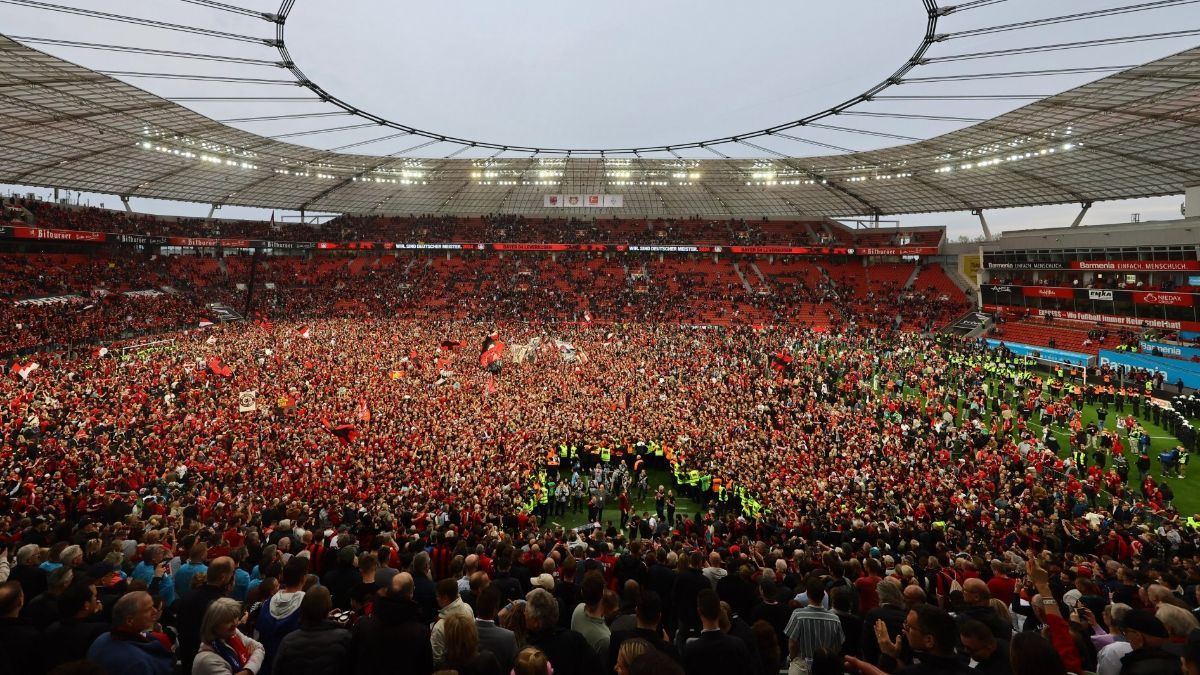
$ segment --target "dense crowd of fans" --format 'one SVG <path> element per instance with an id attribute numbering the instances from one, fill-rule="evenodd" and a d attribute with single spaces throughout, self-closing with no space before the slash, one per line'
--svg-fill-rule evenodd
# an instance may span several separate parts
<path id="1" fill-rule="evenodd" d="M 871 272 L 858 261 L 838 266 L 836 275 L 823 272 L 829 263 L 798 258 L 779 258 L 781 269 L 811 269 L 817 273 L 800 281 L 771 273 L 755 274 L 752 259 L 741 261 L 741 278 L 730 261 L 681 257 L 656 259 L 644 254 L 532 253 L 503 257 L 488 253 L 442 256 L 411 254 L 356 257 L 240 256 L 112 255 L 61 255 L 11 254 L 0 257 L 0 295 L 23 304 L 0 301 L 0 344 L 9 352 L 49 345 L 99 344 L 152 331 L 193 327 L 201 320 L 214 318 L 208 306 L 215 302 L 244 313 L 253 278 L 253 308 L 270 316 L 287 318 L 358 317 L 446 318 L 499 321 L 538 317 L 539 321 L 655 322 L 734 325 L 791 324 L 820 328 L 848 324 L 897 326 L 892 317 L 899 316 L 902 327 L 926 330 L 947 324 L 968 308 L 961 292 L 952 298 L 936 288 L 904 287 L 903 283 L 860 287 L 857 281 Z M 899 266 L 906 279 L 916 267 Z M 146 290 L 156 291 L 158 295 L 126 295 Z"/>
<path id="2" fill-rule="evenodd" d="M 0 389 L 0 673 L 377 673 L 865 673 L 1197 673 L 1198 515 L 1176 511 L 1172 486 L 1200 446 L 1181 430 L 1200 405 L 1164 412 L 1129 374 L 1099 371 L 1120 387 L 1077 387 L 1071 374 L 1030 372 L 1028 363 L 975 343 L 918 334 L 949 322 L 967 308 L 909 265 L 781 259 L 756 267 L 700 258 L 581 254 L 494 256 L 270 257 L 122 256 L 0 256 L 0 293 L 9 299 L 57 297 L 54 301 L 0 304 L 0 340 L 9 355 Z M 563 225 L 504 217 L 412 220 L 438 237 L 479 226 L 482 238 L 542 236 Z M 39 216 L 77 218 L 62 226 L 107 230 L 103 212 L 40 206 Z M 339 235 L 370 238 L 394 222 L 342 218 Z M 214 303 L 241 311 L 255 278 L 250 320 L 212 325 Z M 750 228 L 715 223 L 689 232 L 754 242 Z M 1168 447 L 1145 431 L 1148 420 L 1178 432 Z M 478 345 L 508 345 L 496 363 Z M 595 223 L 568 223 L 586 239 Z"/>
<path id="3" fill-rule="evenodd" d="M 817 333 L 803 326 L 703 329 L 652 323 L 601 326 L 352 318 L 290 320 L 276 316 L 173 335 L 174 343 L 137 354 L 41 353 L 39 369 L 0 380 L 5 563 L 0 563 L 0 650 L 14 672 L 203 673 L 459 672 L 464 673 L 841 673 L 1171 673 L 1195 667 L 1197 521 L 1173 510 L 1171 486 L 1140 460 L 1152 447 L 1138 421 L 1152 412 L 1148 400 L 1103 399 L 1115 419 L 1088 420 L 1072 387 L 969 343 L 941 342 L 884 326 Z M 673 499 L 655 499 L 656 510 L 630 514 L 628 495 L 653 465 L 669 470 L 648 491 L 688 492 L 698 512 L 676 512 Z M 570 511 L 587 507 L 598 523 L 566 529 L 546 502 L 562 495 L 564 482 Z M 489 332 L 508 345 L 502 367 L 481 368 L 478 344 Z"/>
<path id="4" fill-rule="evenodd" d="M 159 217 L 100 208 L 62 206 L 38 200 L 11 198 L 5 202 L 19 218 L 25 211 L 41 227 L 155 236 L 215 237 L 289 241 L 488 242 L 557 243 L 760 245 L 894 246 L 899 245 L 938 246 L 944 235 L 940 229 L 906 232 L 853 231 L 839 223 L 734 219 L 678 218 L 528 218 L 518 215 L 494 214 L 473 218 L 429 215 L 391 216 L 365 216 L 343 215 L 314 226 L 274 221 L 241 221 Z"/>

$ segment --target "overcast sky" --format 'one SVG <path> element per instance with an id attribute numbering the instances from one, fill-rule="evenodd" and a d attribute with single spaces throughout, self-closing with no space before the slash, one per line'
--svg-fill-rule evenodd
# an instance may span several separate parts
<path id="1" fill-rule="evenodd" d="M 832 3 L 768 1 L 669 0 L 586 3 L 541 0 L 501 3 L 472 0 L 436 3 L 298 0 L 288 21 L 286 36 L 292 58 L 311 80 L 358 108 L 437 133 L 498 143 L 559 147 L 620 147 L 687 142 L 741 133 L 792 120 L 839 103 L 885 79 L 912 54 L 926 27 L 921 0 L 842 0 Z M 53 38 L 275 60 L 279 53 L 265 46 L 2 4 L 4 32 L 14 37 Z M 1162 9 L 937 43 L 928 55 L 932 57 L 1134 35 L 1200 27 L 1197 4 L 1182 2 Z M 912 75 L 925 76 L 1074 67 L 1138 65 L 1197 45 L 1193 37 L 924 66 Z M 270 23 L 181 0 L 57 0 L 63 5 L 211 28 L 240 35 L 268 37 L 273 31 Z M 34 47 L 94 69 L 283 79 L 290 74 L 277 68 L 119 53 L 33 43 Z M 943 18 L 938 30 L 945 33 L 1134 4 L 1134 0 L 1009 0 Z M 902 86 L 905 95 L 1052 95 L 1103 76 L 1092 74 Z M 128 82 L 165 97 L 196 96 L 303 95 L 298 87 L 197 82 L 121 76 Z M 1030 101 L 873 102 L 862 111 L 989 118 Z M 1136 212 L 1145 220 L 1179 217 L 1182 197 L 1096 204 L 1084 223 L 1125 222 Z M 971 124 L 878 117 L 838 120 L 842 126 L 927 139 Z M 214 119 L 330 111 L 320 103 L 186 103 Z M 1078 205 L 988 212 L 993 230 L 1066 225 L 1074 218 Z M 354 124 L 353 117 L 237 123 L 246 130 L 270 136 Z M 869 150 L 904 141 L 806 128 L 805 138 L 854 150 Z M 952 236 L 978 234 L 978 220 L 967 213 L 901 216 L 904 225 L 948 225 Z M 377 128 L 300 136 L 287 140 L 325 149 L 385 136 Z M 195 215 L 207 213 L 208 206 L 133 200 L 137 210 Z M 412 139 L 392 139 L 356 147 L 353 151 L 386 155 L 416 144 Z M 795 156 L 829 154 L 829 149 L 795 142 L 775 148 Z M 279 3 L 262 0 L 225 0 L 231 4 L 271 13 Z M 259 217 L 257 210 L 229 207 L 218 212 L 225 217 Z M 84 201 L 116 206 L 117 198 L 85 194 Z M 728 154 L 749 157 L 755 151 L 736 145 Z M 429 156 L 443 156 L 455 148 L 428 148 Z"/>

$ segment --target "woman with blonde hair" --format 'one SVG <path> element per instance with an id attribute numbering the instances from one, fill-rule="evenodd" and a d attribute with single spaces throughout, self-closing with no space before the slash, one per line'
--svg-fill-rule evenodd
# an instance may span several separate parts
<path id="1" fill-rule="evenodd" d="M 211 603 L 205 613 L 200 628 L 201 645 L 192 666 L 191 675 L 235 675 L 244 671 L 259 672 L 265 657 L 265 650 L 263 645 L 241 633 L 236 627 L 243 615 L 241 603 L 229 598 L 220 598 Z"/>
<path id="2" fill-rule="evenodd" d="M 512 675 L 553 675 L 553 668 L 544 652 L 534 647 L 530 647 L 522 650 L 516 657 L 512 671 Z"/>
<path id="3" fill-rule="evenodd" d="M 651 643 L 644 639 L 638 638 L 632 638 L 622 642 L 618 652 L 617 660 L 615 670 L 618 675 L 629 675 L 630 671 L 630 665 L 641 655 L 654 650 L 655 648 Z"/>
<path id="4" fill-rule="evenodd" d="M 992 598 L 989 602 L 989 604 L 1004 621 L 1010 625 L 1014 623 L 1011 611 L 1007 605 L 1002 601 L 996 598 Z"/>
<path id="5" fill-rule="evenodd" d="M 498 659 L 491 651 L 479 649 L 479 638 L 474 619 L 468 615 L 456 613 L 447 616 L 443 619 L 446 651 L 444 660 L 441 667 L 458 671 L 459 675 L 502 675 Z"/>

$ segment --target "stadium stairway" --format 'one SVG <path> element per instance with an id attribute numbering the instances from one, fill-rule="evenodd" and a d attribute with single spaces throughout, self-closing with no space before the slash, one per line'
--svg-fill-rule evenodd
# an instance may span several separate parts
<path id="1" fill-rule="evenodd" d="M 770 294 L 772 292 L 769 284 L 765 276 L 756 263 L 752 261 L 748 264 L 759 281 L 761 286 L 760 291 L 766 294 Z"/>
<path id="2" fill-rule="evenodd" d="M 218 302 L 207 304 L 208 309 L 210 310 L 217 321 L 223 323 L 228 322 L 243 321 L 244 317 L 238 312 L 228 305 Z"/>
<path id="3" fill-rule="evenodd" d="M 948 265 L 943 263 L 941 265 L 946 274 L 963 292 L 966 296 L 970 297 L 974 295 L 975 289 L 973 285 L 958 271 L 957 266 Z"/>
<path id="4" fill-rule="evenodd" d="M 913 269 L 907 280 L 902 287 L 903 289 L 908 290 L 912 289 L 921 271 L 921 267 L 918 265 L 913 267 Z"/>
<path id="5" fill-rule="evenodd" d="M 733 264 L 733 268 L 743 287 L 748 294 L 753 294 L 754 290 L 748 281 L 739 264 L 735 262 Z"/>

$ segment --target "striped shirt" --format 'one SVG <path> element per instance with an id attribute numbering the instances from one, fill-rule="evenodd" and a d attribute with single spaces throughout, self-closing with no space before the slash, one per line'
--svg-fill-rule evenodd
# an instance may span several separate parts
<path id="1" fill-rule="evenodd" d="M 798 658 L 811 658 L 816 650 L 826 646 L 835 652 L 839 651 L 845 638 L 840 619 L 830 610 L 809 605 L 793 611 L 784 630 L 786 636 L 798 645 Z"/>

